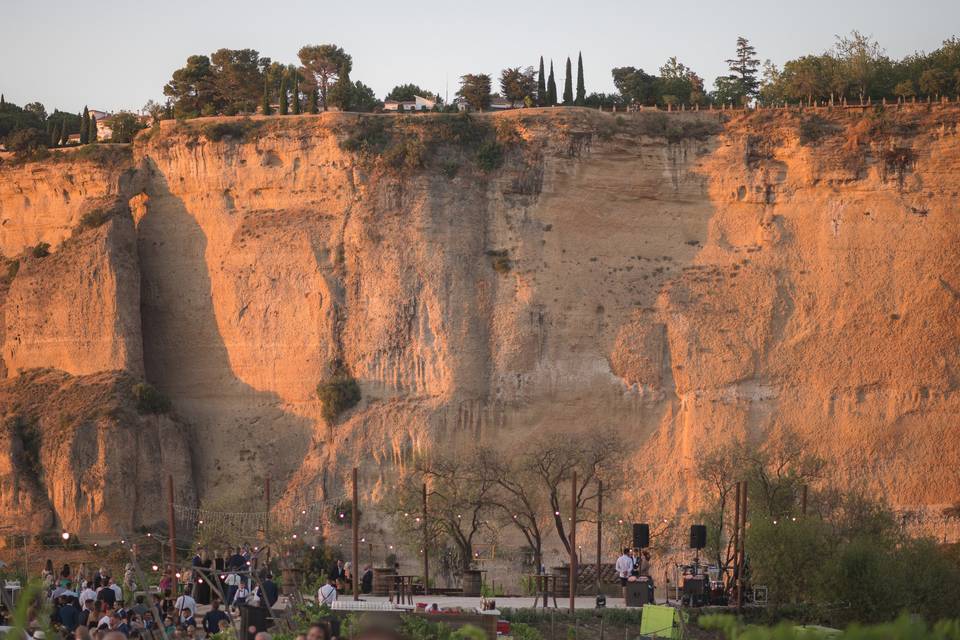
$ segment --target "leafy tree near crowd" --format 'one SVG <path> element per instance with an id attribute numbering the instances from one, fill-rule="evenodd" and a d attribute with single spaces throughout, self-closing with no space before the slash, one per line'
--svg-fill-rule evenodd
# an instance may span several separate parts
<path id="1" fill-rule="evenodd" d="M 491 98 L 491 77 L 487 74 L 466 74 L 461 77 L 461 86 L 457 93 L 458 96 L 465 100 L 470 107 L 478 111 L 482 111 L 490 106 Z"/>
<path id="2" fill-rule="evenodd" d="M 328 108 L 328 94 L 342 74 L 349 74 L 352 68 L 352 58 L 340 47 L 334 44 L 304 46 L 298 51 L 298 56 L 305 70 L 313 76 L 314 83 L 319 93 L 319 102 L 325 112 Z"/>

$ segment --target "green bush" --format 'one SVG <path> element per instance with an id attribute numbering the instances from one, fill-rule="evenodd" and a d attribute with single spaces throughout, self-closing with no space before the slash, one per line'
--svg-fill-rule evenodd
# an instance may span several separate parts
<path id="1" fill-rule="evenodd" d="M 361 398 L 361 391 L 359 385 L 341 361 L 335 361 L 333 368 L 333 372 L 329 379 L 317 385 L 317 394 L 322 404 L 322 415 L 329 424 L 333 424 L 343 412 L 352 408 L 358 404 Z"/>
<path id="2" fill-rule="evenodd" d="M 95 228 L 101 226 L 111 218 L 111 212 L 103 209 L 97 209 L 83 215 L 80 220 L 80 226 L 84 228 Z"/>
<path id="3" fill-rule="evenodd" d="M 517 622 L 519 623 L 511 623 L 510 628 L 511 634 L 514 640 L 543 640 L 542 634 L 535 628 L 527 624 Z"/>
<path id="4" fill-rule="evenodd" d="M 201 133 L 210 141 L 218 142 L 228 137 L 237 140 L 242 141 L 246 140 L 259 129 L 262 123 L 246 118 L 241 118 L 243 119 L 224 122 L 206 123 L 201 128 Z"/>
<path id="5" fill-rule="evenodd" d="M 497 141 L 489 139 L 482 142 L 479 146 L 476 153 L 476 161 L 481 170 L 488 172 L 499 168 L 503 163 L 503 148 Z"/>
<path id="6" fill-rule="evenodd" d="M 930 627 L 922 620 L 904 614 L 892 622 L 870 626 L 852 625 L 842 632 L 799 627 L 789 622 L 784 622 L 772 627 L 745 624 L 731 614 L 712 614 L 701 616 L 697 621 L 702 629 L 721 632 L 727 640 L 915 640 L 960 640 L 960 620 L 947 620 L 939 622 Z"/>
<path id="7" fill-rule="evenodd" d="M 49 256 L 50 252 L 50 244 L 45 242 L 41 242 L 34 246 L 31 250 L 31 255 L 35 258 L 43 258 Z"/>
<path id="8" fill-rule="evenodd" d="M 133 386 L 133 394 L 136 400 L 136 405 L 137 411 L 141 414 L 163 414 L 169 412 L 172 407 L 171 401 L 157 389 L 148 383 L 138 383 Z"/>

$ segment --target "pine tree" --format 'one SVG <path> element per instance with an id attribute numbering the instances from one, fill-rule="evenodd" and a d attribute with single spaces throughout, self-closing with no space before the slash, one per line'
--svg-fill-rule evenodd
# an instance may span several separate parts
<path id="1" fill-rule="evenodd" d="M 563 104 L 567 106 L 572 105 L 573 101 L 572 74 L 571 61 L 569 56 L 566 61 L 564 89 L 563 96 Z"/>
<path id="2" fill-rule="evenodd" d="M 279 113 L 282 117 L 288 114 L 288 100 L 287 79 L 285 75 L 281 80 L 279 99 Z"/>
<path id="3" fill-rule="evenodd" d="M 582 107 L 585 103 L 585 92 L 582 57 L 582 51 L 578 55 L 578 67 L 577 78 L 576 97 L 575 104 Z"/>
<path id="4" fill-rule="evenodd" d="M 264 83 L 264 88 L 263 92 L 261 108 L 263 115 L 270 115 L 271 113 L 270 99 L 269 82 L 267 78 L 265 78 Z"/>
<path id="5" fill-rule="evenodd" d="M 80 136 L 80 144 L 87 144 L 89 140 L 89 111 L 86 104 L 81 115 Z"/>
<path id="6" fill-rule="evenodd" d="M 308 105 L 308 113 L 315 114 L 319 113 L 318 102 L 318 92 L 316 87 L 309 92 Z"/>
<path id="7" fill-rule="evenodd" d="M 292 113 L 298 116 L 301 112 L 299 86 L 299 73 L 294 72 L 294 78 L 292 94 Z"/>
<path id="8" fill-rule="evenodd" d="M 750 99 L 758 96 L 760 83 L 757 77 L 760 61 L 755 57 L 756 51 L 745 37 L 739 36 L 737 41 L 735 58 L 726 60 L 731 73 L 728 77 L 735 85 L 735 97 L 740 105 L 746 105 Z"/>
<path id="9" fill-rule="evenodd" d="M 97 122 L 95 117 L 92 113 L 90 115 L 88 127 L 88 143 L 93 144 L 98 143 Z"/>
<path id="10" fill-rule="evenodd" d="M 537 105 L 542 107 L 546 105 L 547 100 L 546 83 L 543 55 L 540 58 L 538 79 L 537 98 Z"/>
<path id="11" fill-rule="evenodd" d="M 555 106 L 557 103 L 557 92 L 554 74 L 553 64 L 551 60 L 547 86 L 547 102 L 546 106 Z"/>

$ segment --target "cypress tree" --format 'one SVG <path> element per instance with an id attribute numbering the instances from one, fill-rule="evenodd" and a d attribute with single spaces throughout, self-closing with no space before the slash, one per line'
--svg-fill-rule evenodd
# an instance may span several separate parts
<path id="1" fill-rule="evenodd" d="M 81 115 L 80 136 L 80 144 L 87 144 L 89 140 L 89 112 L 86 104 Z"/>
<path id="2" fill-rule="evenodd" d="M 554 74 L 553 64 L 551 60 L 547 86 L 547 102 L 546 106 L 555 106 L 557 103 L 557 92 Z"/>
<path id="3" fill-rule="evenodd" d="M 88 141 L 90 144 L 94 144 L 98 142 L 97 127 L 97 122 L 95 116 L 92 114 L 90 114 L 88 129 Z"/>
<path id="4" fill-rule="evenodd" d="M 286 75 L 281 79 L 279 101 L 279 113 L 282 117 L 288 114 L 287 80 Z"/>
<path id="5" fill-rule="evenodd" d="M 578 62 L 577 83 L 575 104 L 582 107 L 585 103 L 585 90 L 583 73 L 582 52 L 578 53 Z"/>
<path id="6" fill-rule="evenodd" d="M 59 145 L 60 137 L 61 137 L 59 123 L 54 121 L 52 123 L 48 121 L 48 135 L 50 142 L 50 147 L 55 147 Z"/>
<path id="7" fill-rule="evenodd" d="M 2 109 L 5 105 L 5 98 L 3 94 L 1 92 L 0 95 L 0 109 Z"/>
<path id="8" fill-rule="evenodd" d="M 537 105 L 542 107 L 546 105 L 547 100 L 546 83 L 543 55 L 540 58 L 538 79 L 537 100 Z"/>
<path id="9" fill-rule="evenodd" d="M 309 93 L 308 111 L 312 114 L 316 114 L 319 113 L 318 102 L 318 92 L 316 88 L 313 88 Z"/>
<path id="10" fill-rule="evenodd" d="M 566 61 L 564 89 L 563 96 L 563 104 L 567 106 L 572 105 L 573 101 L 572 74 L 571 59 L 568 57 Z"/>
<path id="11" fill-rule="evenodd" d="M 300 101 L 299 84 L 299 73 L 295 72 L 294 75 L 294 79 L 292 95 L 292 113 L 297 115 L 301 113 Z"/>
<path id="12" fill-rule="evenodd" d="M 63 118 L 61 122 L 61 137 L 60 144 L 64 146 L 68 144 L 69 140 L 70 133 L 67 119 Z"/>
<path id="13" fill-rule="evenodd" d="M 261 108 L 263 115 L 270 115 L 271 113 L 270 98 L 269 83 L 267 78 L 265 76 Z"/>

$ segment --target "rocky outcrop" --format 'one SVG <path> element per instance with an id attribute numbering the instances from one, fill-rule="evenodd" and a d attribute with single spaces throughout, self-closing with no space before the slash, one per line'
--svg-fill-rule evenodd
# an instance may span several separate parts
<path id="1" fill-rule="evenodd" d="M 115 193 L 132 210 L 137 259 L 125 254 L 132 237 L 126 218 L 80 236 L 84 249 L 71 259 L 71 243 L 36 264 L 27 259 L 7 294 L 4 344 L 34 344 L 3 351 L 8 378 L 25 366 L 50 366 L 86 376 L 109 368 L 140 374 L 134 342 L 142 342 L 144 376 L 170 397 L 194 448 L 195 483 L 202 501 L 242 486 L 253 492 L 268 474 L 281 484 L 286 505 L 340 495 L 347 470 L 358 463 L 376 499 L 389 489 L 412 450 L 493 440 L 506 451 L 535 432 L 601 429 L 619 433 L 643 474 L 630 479 L 619 500 L 663 515 L 698 508 L 698 463 L 713 446 L 741 439 L 763 444 L 790 432 L 831 463 L 832 483 L 861 486 L 902 508 L 937 513 L 960 499 L 960 442 L 951 421 L 957 407 L 958 228 L 953 219 L 960 159 L 955 105 L 871 114 L 843 110 L 806 113 L 764 111 L 732 117 L 717 112 L 609 115 L 583 110 L 526 110 L 477 118 L 361 116 L 349 114 L 168 123 L 136 141 L 131 167 L 97 198 Z M 359 380 L 363 400 L 333 423 L 324 420 L 315 388 L 339 361 Z M 34 173 L 21 169 L 0 174 L 6 192 L 29 198 Z M 43 314 L 28 315 L 55 295 L 42 287 L 61 279 L 75 284 Z M 47 335 L 70 342 L 68 324 L 50 317 L 71 318 L 77 344 L 44 350 Z M 3 242 L 28 247 L 19 230 Z M 85 306 L 84 297 L 104 300 L 103 307 Z M 129 302 L 140 305 L 138 325 Z"/>
<path id="2" fill-rule="evenodd" d="M 136 378 L 121 372 L 105 372 L 83 376 L 72 376 L 55 370 L 34 370 L 0 383 L 0 509 L 0 526 L 9 531 L 42 534 L 54 527 L 84 535 L 129 533 L 142 526 L 162 523 L 166 474 L 175 475 L 178 503 L 190 505 L 195 501 L 189 445 L 182 427 L 170 416 L 137 414 L 133 392 Z"/>

